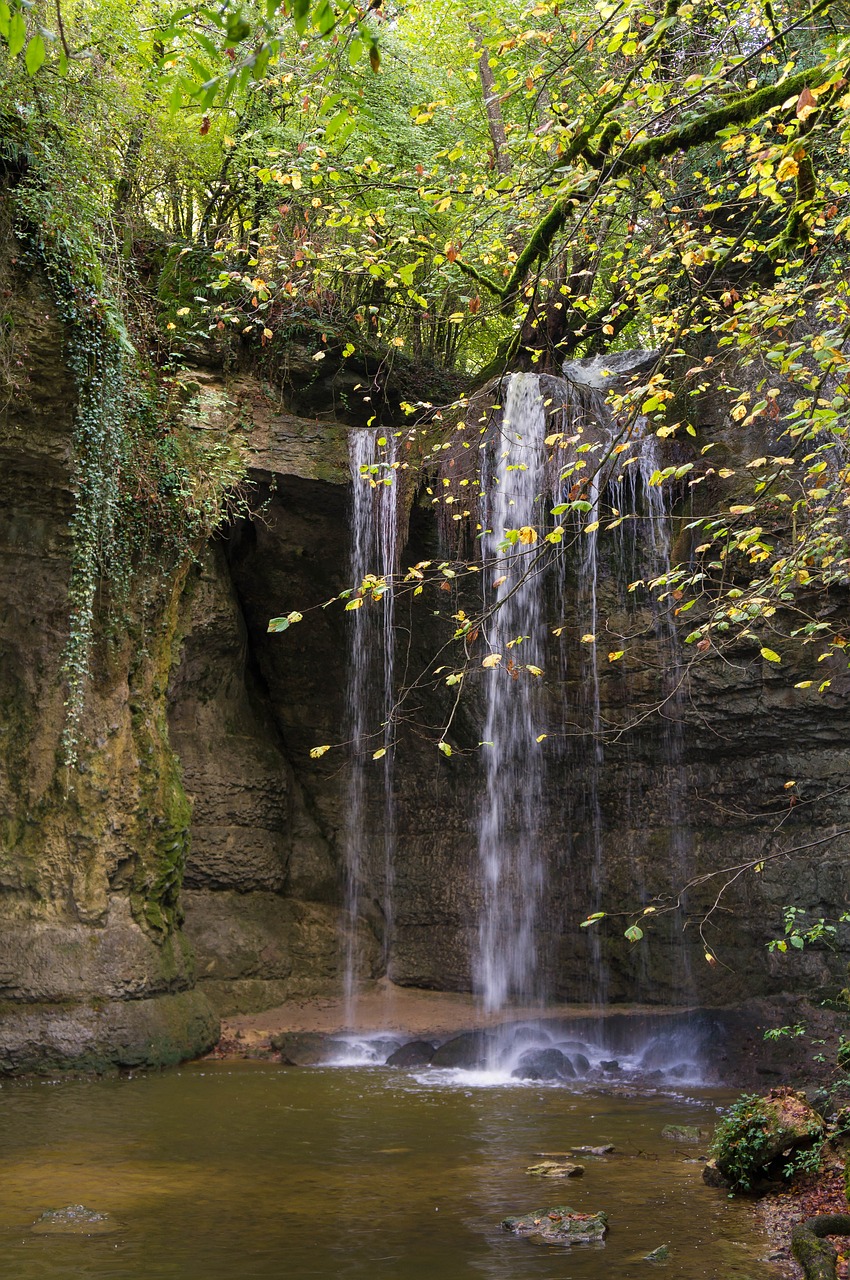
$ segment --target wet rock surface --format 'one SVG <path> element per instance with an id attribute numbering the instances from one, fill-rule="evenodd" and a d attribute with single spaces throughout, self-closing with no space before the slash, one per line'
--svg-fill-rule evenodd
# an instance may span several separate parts
<path id="1" fill-rule="evenodd" d="M 567 1246 L 578 1244 L 602 1243 L 608 1231 L 608 1219 L 604 1211 L 593 1214 L 577 1212 L 567 1207 L 560 1206 L 555 1208 L 536 1210 L 524 1215 L 505 1218 L 502 1223 L 504 1229 L 527 1239 L 532 1243 L 543 1245 L 557 1244 Z"/>
<path id="2" fill-rule="evenodd" d="M 522 1054 L 516 1067 L 511 1073 L 514 1077 L 542 1081 L 575 1079 L 577 1074 L 571 1060 L 557 1048 L 530 1050 Z"/>
<path id="3" fill-rule="evenodd" d="M 473 1069 L 480 1068 L 487 1063 L 489 1049 L 493 1042 L 493 1037 L 486 1032 L 476 1031 L 461 1034 L 445 1042 L 435 1051 L 430 1064 L 435 1067 Z"/>
<path id="4" fill-rule="evenodd" d="M 574 1178 L 583 1176 L 585 1171 L 584 1166 L 569 1161 L 555 1160 L 546 1160 L 528 1167 L 526 1172 L 531 1175 L 550 1178 Z"/>
<path id="5" fill-rule="evenodd" d="M 47 1210 L 41 1214 L 30 1230 L 37 1235 L 69 1235 L 88 1236 L 114 1234 L 120 1228 L 110 1214 L 93 1210 L 81 1205 L 70 1205 L 61 1209 Z"/>
<path id="6" fill-rule="evenodd" d="M 386 1065 L 404 1068 L 426 1067 L 432 1063 L 437 1046 L 428 1040 L 413 1040 L 403 1045 L 390 1054 L 386 1061 Z"/>

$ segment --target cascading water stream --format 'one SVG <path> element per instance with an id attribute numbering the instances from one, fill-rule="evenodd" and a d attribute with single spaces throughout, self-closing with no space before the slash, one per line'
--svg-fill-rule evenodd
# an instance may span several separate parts
<path id="1" fill-rule="evenodd" d="M 358 979 L 358 923 L 367 895 L 378 902 L 383 917 L 382 926 L 384 961 L 388 957 L 393 925 L 393 859 L 395 840 L 392 761 L 392 710 L 394 694 L 394 607 L 393 578 L 397 557 L 397 490 L 393 468 L 395 441 L 391 436 L 379 452 L 377 429 L 353 430 L 349 436 L 349 460 L 352 489 L 349 575 L 356 594 L 369 574 L 378 580 L 373 590 L 366 591 L 363 606 L 350 612 L 346 713 L 349 759 L 343 850 L 345 877 L 344 992 L 348 1024 L 352 1022 Z M 376 750 L 383 747 L 383 829 L 376 835 L 374 820 L 370 822 L 369 797 L 374 774 L 366 772 Z M 380 846 L 380 858 L 374 857 L 376 846 Z"/>
<path id="2" fill-rule="evenodd" d="M 688 788 L 684 757 L 684 695 L 682 685 L 682 656 L 670 596 L 661 602 L 654 591 L 651 595 L 653 628 L 661 671 L 660 688 L 661 701 L 660 714 L 663 760 L 667 775 L 666 788 L 670 837 L 669 873 L 671 885 L 678 889 L 686 883 L 691 871 L 691 833 L 688 817 Z M 657 438 L 645 429 L 636 465 L 629 469 L 631 493 L 627 501 L 634 512 L 643 506 L 646 516 L 633 541 L 634 578 L 649 583 L 669 572 L 672 562 L 671 511 L 670 490 L 652 481 L 660 466 Z M 691 975 L 687 948 L 681 943 L 675 947 L 671 963 L 673 986 L 686 992 L 691 986 Z M 683 904 L 673 915 L 677 936 L 682 939 Z"/>
<path id="3" fill-rule="evenodd" d="M 543 815 L 543 763 L 539 743 L 539 697 L 536 677 L 527 668 L 540 666 L 543 577 L 534 567 L 534 544 L 520 539 L 505 547 L 505 531 L 539 527 L 543 513 L 545 415 L 537 376 L 514 373 L 508 383 L 501 428 L 485 478 L 487 496 L 485 557 L 496 583 L 487 590 L 485 607 L 491 611 L 488 639 L 491 655 L 500 654 L 500 661 L 485 672 L 486 713 L 483 734 L 486 769 L 484 793 L 478 816 L 478 844 L 483 896 L 474 969 L 475 988 L 488 1012 L 502 1008 L 510 998 L 530 1002 L 543 997 L 538 985 L 538 922 L 545 874 L 538 835 Z"/>

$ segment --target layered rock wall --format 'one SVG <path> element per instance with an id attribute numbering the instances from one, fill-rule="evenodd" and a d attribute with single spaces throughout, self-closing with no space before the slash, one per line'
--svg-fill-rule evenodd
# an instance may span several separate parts
<path id="1" fill-rule="evenodd" d="M 65 716 L 62 659 L 68 632 L 73 388 L 64 361 L 64 336 L 42 281 L 15 274 L 13 376 L 0 423 L 0 1070 L 159 1064 L 200 1052 L 216 1039 L 219 1015 L 341 989 L 342 852 L 348 812 L 344 749 L 311 760 L 311 748 L 344 738 L 347 639 L 344 610 L 321 607 L 347 586 L 350 536 L 346 429 L 332 418 L 300 419 L 256 380 L 197 374 L 200 430 L 218 430 L 238 420 L 249 443 L 254 520 L 235 520 L 197 558 L 138 593 L 145 605 L 101 617 L 83 723 L 80 766 L 68 774 L 58 751 Z M 744 647 L 693 667 L 661 714 L 646 714 L 669 690 L 669 636 L 663 645 L 650 608 L 627 593 L 625 568 L 613 558 L 599 562 L 601 632 L 639 636 L 622 662 L 601 671 L 599 712 L 609 731 L 602 761 L 597 763 L 584 730 L 572 731 L 588 698 L 573 583 L 564 577 L 551 602 L 566 624 L 546 663 L 546 811 L 538 832 L 549 874 L 543 920 L 543 965 L 552 997 L 725 1002 L 752 995 L 841 984 L 844 957 L 817 946 L 793 962 L 766 947 L 789 903 L 826 917 L 845 907 L 845 829 L 850 827 L 845 676 L 835 663 L 831 691 L 817 701 L 790 688 L 794 680 Z M 391 914 L 376 875 L 363 884 L 356 950 L 360 975 L 379 977 L 385 953 L 395 982 L 444 989 L 467 989 L 481 903 L 476 824 L 482 794 L 480 671 L 453 722 L 451 760 L 436 752 L 434 731 L 449 713 L 443 681 L 425 679 L 406 703 L 394 760 L 395 881 Z M 455 601 L 429 590 L 398 605 L 398 668 L 408 683 L 432 665 Z M 649 943 L 631 947 L 623 938 L 626 916 L 602 924 L 596 949 L 578 923 L 595 901 L 635 914 L 649 901 L 667 905 L 690 880 L 688 909 L 704 922 L 702 933 L 661 910 Z M 415 506 L 405 562 L 440 554 L 432 513 Z M 385 813 L 380 770 L 367 785 L 368 823 L 379 834 Z M 295 608 L 305 619 L 282 635 L 268 634 L 268 618 Z M 736 874 L 746 861 L 764 861 L 758 873 Z"/>

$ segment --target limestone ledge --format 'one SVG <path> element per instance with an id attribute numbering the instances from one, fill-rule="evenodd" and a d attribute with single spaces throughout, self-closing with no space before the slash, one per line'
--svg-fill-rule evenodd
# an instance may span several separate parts
<path id="1" fill-rule="evenodd" d="M 0 1001 L 61 1003 L 88 999 L 133 1000 L 187 989 L 194 983 L 194 964 L 190 948 L 178 932 L 158 943 L 133 920 L 127 897 L 112 893 L 106 918 L 101 926 L 48 920 L 8 920 L 0 934 Z"/>
<path id="2" fill-rule="evenodd" d="M 109 1001 L 103 1004 L 0 1006 L 0 1074 L 45 1073 L 69 1069 L 87 1072 L 102 1072 L 117 1068 L 156 1068 L 173 1064 L 208 1051 L 218 1038 L 219 1022 L 204 995 L 196 990 L 139 1000 Z"/>

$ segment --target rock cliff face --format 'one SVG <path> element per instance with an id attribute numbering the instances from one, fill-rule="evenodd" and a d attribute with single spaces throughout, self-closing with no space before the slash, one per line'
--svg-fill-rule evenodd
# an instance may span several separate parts
<path id="1" fill-rule="evenodd" d="M 200 1052 L 215 1041 L 219 1015 L 340 989 L 343 838 L 348 793 L 340 752 L 311 761 L 310 748 L 344 736 L 347 622 L 342 610 L 317 608 L 348 585 L 349 531 L 347 433 L 315 395 L 310 406 L 322 419 L 299 419 L 250 377 L 232 378 L 223 401 L 219 379 L 199 372 L 200 395 L 218 407 L 204 416 L 203 430 L 216 430 L 216 415 L 239 418 L 250 444 L 255 520 L 237 521 L 187 566 L 150 591 L 142 615 L 103 625 L 88 693 L 80 769 L 67 776 L 57 762 L 64 715 L 61 665 L 68 624 L 70 444 L 74 394 L 64 362 L 62 332 L 42 283 L 21 273 L 15 280 L 14 381 L 0 424 L 0 1071 L 165 1063 Z M 545 762 L 546 819 L 539 835 L 548 872 L 543 962 L 552 996 L 579 999 L 604 988 L 610 998 L 716 1002 L 837 982 L 843 960 L 813 948 L 793 965 L 764 946 L 781 927 L 781 908 L 792 902 L 820 915 L 845 907 L 844 844 L 825 838 L 850 824 L 845 678 L 837 671 L 825 700 L 798 695 L 753 649 L 695 666 L 662 716 L 642 714 L 664 691 L 666 653 L 653 614 L 627 593 L 628 568 L 621 554 L 600 563 L 599 616 L 612 634 L 643 633 L 625 662 L 600 673 L 600 710 L 606 724 L 635 724 L 610 738 L 600 762 L 566 726 L 587 707 L 587 680 L 569 574 L 558 588 L 566 629 L 546 668 L 545 714 L 557 726 Z M 467 989 L 481 897 L 475 826 L 481 792 L 481 688 L 473 688 L 454 724 L 455 755 L 445 760 L 415 725 L 444 723 L 444 694 L 424 686 L 411 722 L 402 726 L 395 760 L 396 862 L 389 974 L 399 984 Z M 729 874 L 692 889 L 689 905 L 708 911 L 724 878 L 731 885 L 705 930 L 721 964 L 707 966 L 704 941 L 663 921 L 650 947 L 628 947 L 617 922 L 594 949 L 578 924 L 595 899 L 627 909 L 723 867 Z M 426 594 L 399 608 L 399 666 L 414 672 L 431 662 L 446 601 Z M 355 949 L 361 976 L 380 974 L 386 905 L 376 874 L 364 887 Z M 406 562 L 434 554 L 437 536 L 429 511 L 414 507 Z M 268 635 L 268 617 L 297 608 L 306 620 L 283 635 Z M 384 802 L 377 770 L 369 788 L 369 822 L 380 833 Z M 781 851 L 819 842 L 816 859 L 784 858 Z M 738 864 L 763 856 L 764 870 L 736 879 Z M 799 802 L 791 807 L 784 784 L 793 778 Z"/>

